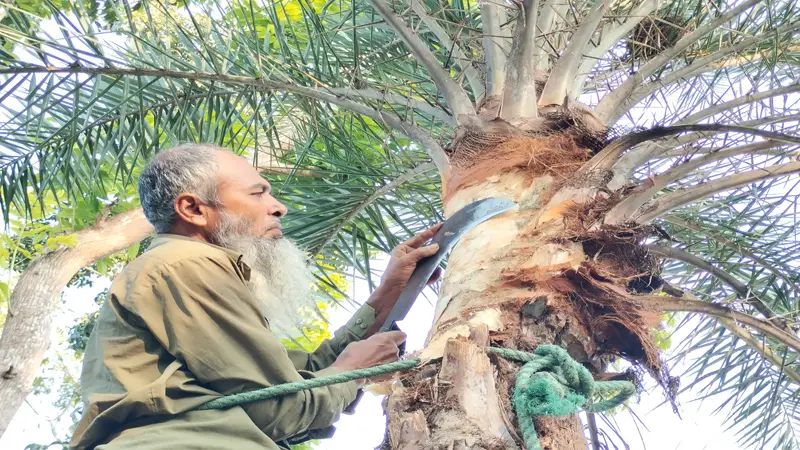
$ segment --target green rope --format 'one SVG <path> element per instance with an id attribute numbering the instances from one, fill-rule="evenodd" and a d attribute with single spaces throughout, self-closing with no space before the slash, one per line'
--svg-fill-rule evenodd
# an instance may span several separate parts
<path id="1" fill-rule="evenodd" d="M 625 381 L 595 382 L 587 369 L 570 357 L 564 348 L 553 345 L 541 345 L 532 353 L 490 346 L 489 351 L 503 358 L 524 364 L 517 374 L 513 398 L 514 409 L 527 450 L 542 450 L 532 419 L 538 416 L 566 416 L 576 413 L 580 406 L 589 412 L 601 412 L 620 405 L 630 397 L 635 391 L 632 383 Z M 243 404 L 291 394 L 314 388 L 374 377 L 415 368 L 422 362 L 418 359 L 410 359 L 359 370 L 273 386 L 258 390 L 225 396 L 202 404 L 197 410 L 222 409 Z M 610 399 L 587 404 L 587 399 L 600 395 L 608 396 L 614 392 L 618 393 Z"/>
<path id="2" fill-rule="evenodd" d="M 532 354 L 508 349 L 494 348 L 489 349 L 504 358 L 525 363 L 517 374 L 513 398 L 514 410 L 527 450 L 542 450 L 541 445 L 534 427 L 533 418 L 539 416 L 567 416 L 573 414 L 593 396 L 618 392 L 617 395 L 607 400 L 588 404 L 584 409 L 590 412 L 601 412 L 620 405 L 635 392 L 633 384 L 626 381 L 595 382 L 587 369 L 573 359 L 564 348 L 553 345 L 541 345 Z"/>
<path id="3" fill-rule="evenodd" d="M 222 397 L 208 402 L 197 408 L 199 410 L 222 409 L 243 404 L 287 395 L 314 388 L 344 383 L 356 380 L 370 378 L 396 372 L 412 369 L 420 364 L 420 359 L 409 359 L 363 369 L 315 378 L 308 379 L 301 381 L 277 385 L 257 390 Z"/>

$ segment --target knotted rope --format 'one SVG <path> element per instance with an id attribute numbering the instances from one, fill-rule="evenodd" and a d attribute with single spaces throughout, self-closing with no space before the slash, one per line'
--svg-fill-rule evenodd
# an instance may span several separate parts
<path id="1" fill-rule="evenodd" d="M 523 367 L 517 372 L 513 397 L 514 410 L 527 450 L 542 450 L 533 422 L 533 417 L 550 416 L 567 416 L 573 414 L 593 396 L 618 392 L 610 399 L 588 404 L 584 409 L 589 412 L 598 412 L 607 410 L 620 405 L 636 392 L 633 384 L 627 381 L 614 381 L 596 382 L 587 369 L 571 357 L 564 348 L 553 345 L 540 345 L 533 354 L 502 348 L 490 348 L 493 352 L 506 359 L 523 362 Z"/>
<path id="2" fill-rule="evenodd" d="M 580 406 L 590 412 L 600 412 L 620 405 L 635 392 L 633 384 L 626 381 L 595 382 L 588 370 L 569 356 L 563 348 L 553 345 L 541 345 L 532 353 L 490 346 L 489 351 L 503 358 L 524 364 L 517 374 L 513 398 L 514 409 L 527 450 L 542 450 L 532 418 L 544 416 L 566 416 L 576 413 Z M 287 395 L 314 388 L 374 377 L 415 368 L 421 364 L 421 359 L 410 359 L 373 367 L 290 383 L 281 384 L 258 390 L 225 396 L 206 403 L 195 409 L 200 410 L 222 409 L 243 404 Z M 598 395 L 608 395 L 617 392 L 612 398 L 586 405 L 589 398 Z"/>

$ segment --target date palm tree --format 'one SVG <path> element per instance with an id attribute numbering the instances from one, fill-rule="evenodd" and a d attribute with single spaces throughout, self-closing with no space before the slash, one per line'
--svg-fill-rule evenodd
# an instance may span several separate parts
<path id="1" fill-rule="evenodd" d="M 450 255 L 423 357 L 444 359 L 438 370 L 407 373 L 389 395 L 387 444 L 392 448 L 521 448 L 507 393 L 516 367 L 486 355 L 487 343 L 529 351 L 541 344 L 559 344 L 600 378 L 624 378 L 647 372 L 672 400 L 687 383 L 722 399 L 745 447 L 796 448 L 800 340 L 796 333 L 798 278 L 796 219 L 799 79 L 800 6 L 792 0 L 701 1 L 697 0 L 538 1 L 228 0 L 164 3 L 159 0 L 45 2 L 34 8 L 4 3 L 0 34 L 2 41 L 2 209 L 5 214 L 27 214 L 49 194 L 65 205 L 87 196 L 127 196 L 143 163 L 159 149 L 186 140 L 213 142 L 247 155 L 276 180 L 278 194 L 292 206 L 290 235 L 324 260 L 349 267 L 371 280 L 370 258 L 412 233 L 483 197 L 507 197 L 519 203 L 516 208 L 482 224 L 465 236 Z M 0 344 L 0 433 L 25 397 L 45 348 L 55 299 L 76 270 L 97 258 L 131 245 L 152 232 L 136 209 L 79 232 L 75 244 L 40 257 L 17 282 Z M 669 371 L 654 337 L 666 315 L 687 311 L 699 324 L 676 348 L 693 357 L 683 383 Z M 535 420 L 544 449 L 582 448 L 586 445 L 580 421 L 573 417 Z M 608 374 L 610 362 L 626 358 L 638 370 Z"/>

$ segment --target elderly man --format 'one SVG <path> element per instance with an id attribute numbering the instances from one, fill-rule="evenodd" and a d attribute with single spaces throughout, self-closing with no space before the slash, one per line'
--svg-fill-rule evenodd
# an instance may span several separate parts
<path id="1" fill-rule="evenodd" d="M 280 221 L 287 208 L 271 196 L 271 187 L 247 161 L 223 149 L 206 145 L 187 144 L 158 154 L 140 176 L 139 191 L 144 213 L 159 234 L 147 251 L 128 265 L 115 279 L 88 343 L 81 380 L 85 410 L 71 443 L 72 448 L 123 449 L 278 449 L 309 438 L 329 437 L 340 414 L 355 403 L 361 383 L 352 382 L 307 390 L 299 393 L 222 410 L 195 411 L 196 407 L 220 396 L 397 361 L 398 347 L 406 337 L 400 332 L 377 333 L 419 260 L 436 252 L 437 245 L 424 245 L 439 226 L 417 235 L 394 250 L 380 286 L 351 320 L 313 353 L 285 349 L 270 329 L 295 326 L 297 310 L 312 299 L 313 280 L 304 254 L 282 235 Z"/>

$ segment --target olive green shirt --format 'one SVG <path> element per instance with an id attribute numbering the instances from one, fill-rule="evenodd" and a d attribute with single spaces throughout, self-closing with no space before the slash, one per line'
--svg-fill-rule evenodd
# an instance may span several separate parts
<path id="1" fill-rule="evenodd" d="M 71 442 L 71 449 L 278 449 L 286 446 L 281 441 L 331 435 L 331 426 L 357 398 L 357 385 L 353 382 L 317 388 L 290 395 L 222 410 L 192 411 L 196 407 L 221 396 L 336 373 L 330 366 L 348 343 L 361 339 L 374 321 L 375 310 L 365 304 L 348 323 L 312 353 L 286 349 L 269 328 L 261 302 L 254 298 L 246 285 L 250 270 L 236 252 L 182 236 L 160 235 L 146 252 L 127 266 L 114 280 L 87 345 L 81 378 L 84 413 Z"/>

